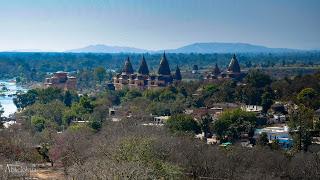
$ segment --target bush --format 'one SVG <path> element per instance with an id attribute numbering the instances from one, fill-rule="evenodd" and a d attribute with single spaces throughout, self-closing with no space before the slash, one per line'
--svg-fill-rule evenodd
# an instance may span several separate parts
<path id="1" fill-rule="evenodd" d="M 227 136 L 232 139 L 238 139 L 242 133 L 249 133 L 256 125 L 256 121 L 257 119 L 255 113 L 250 112 L 246 112 L 240 109 L 235 109 L 237 110 L 228 111 L 224 112 L 219 118 L 213 125 L 213 129 L 216 134 L 221 138 L 225 136 Z"/>
<path id="2" fill-rule="evenodd" d="M 178 115 L 171 116 L 166 123 L 166 125 L 171 131 L 176 132 L 188 132 L 199 133 L 201 132 L 201 128 L 197 122 L 190 116 L 182 114 L 178 114 Z"/>
<path id="3" fill-rule="evenodd" d="M 90 125 L 92 129 L 95 129 L 93 130 L 99 131 L 101 129 L 102 125 L 103 124 L 99 121 L 95 120 L 93 120 Z"/>
<path id="4" fill-rule="evenodd" d="M 46 122 L 44 118 L 40 116 L 32 116 L 31 119 L 31 123 L 34 127 L 36 130 L 36 131 L 41 132 L 45 127 L 45 122 Z"/>

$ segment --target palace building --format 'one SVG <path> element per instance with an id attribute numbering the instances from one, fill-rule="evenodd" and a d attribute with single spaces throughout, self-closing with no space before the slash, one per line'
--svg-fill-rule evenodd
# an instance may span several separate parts
<path id="1" fill-rule="evenodd" d="M 59 88 L 63 90 L 76 90 L 76 87 L 77 81 L 76 77 L 72 76 L 68 76 L 68 73 L 66 72 L 58 71 L 53 74 L 53 76 L 45 79 L 44 87 L 46 88 L 50 87 Z"/>
<path id="2" fill-rule="evenodd" d="M 180 70 L 177 66 L 175 73 L 171 74 L 170 66 L 166 57 L 165 52 L 161 59 L 157 74 L 150 74 L 146 61 L 144 56 L 142 56 L 141 62 L 137 73 L 134 72 L 132 65 L 130 61 L 129 56 L 126 60 L 122 72 L 113 77 L 113 83 L 116 90 L 120 90 L 125 88 L 134 89 L 138 89 L 142 90 L 147 89 L 154 89 L 168 86 L 169 85 L 176 81 L 181 81 L 182 77 L 181 76 Z"/>
<path id="3" fill-rule="evenodd" d="M 225 71 L 221 71 L 216 63 L 215 66 L 212 70 L 211 72 L 207 72 L 204 76 L 204 80 L 210 82 L 212 82 L 219 79 L 228 79 L 241 80 L 245 75 L 245 73 L 241 72 L 240 66 L 236 56 L 234 53 L 233 57 L 232 57 L 228 67 Z"/>

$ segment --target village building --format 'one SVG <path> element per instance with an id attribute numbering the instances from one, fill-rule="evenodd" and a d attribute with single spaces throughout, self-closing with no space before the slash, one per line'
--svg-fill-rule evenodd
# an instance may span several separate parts
<path id="1" fill-rule="evenodd" d="M 54 73 L 53 74 L 51 77 L 45 79 L 44 86 L 46 88 L 52 87 L 54 88 L 58 88 L 64 90 L 76 90 L 77 81 L 76 77 L 68 75 L 68 72 L 59 71 Z"/>
<path id="2" fill-rule="evenodd" d="M 240 104 L 232 103 L 215 103 L 208 107 L 192 108 L 184 110 L 184 114 L 190 115 L 195 120 L 199 122 L 203 117 L 208 116 L 212 118 L 213 120 L 217 120 L 218 118 L 224 111 L 238 109 L 240 106 Z"/>
<path id="3" fill-rule="evenodd" d="M 293 144 L 293 142 L 292 138 L 289 133 L 289 129 L 288 126 L 284 125 L 286 126 L 278 126 L 266 127 L 262 129 L 256 129 L 255 132 L 255 136 L 256 140 L 262 133 L 266 133 L 269 141 L 270 142 L 277 140 L 282 148 L 286 149 L 290 148 Z"/>
<path id="4" fill-rule="evenodd" d="M 254 105 L 242 105 L 241 108 L 243 111 L 252 112 L 257 113 L 261 113 L 263 109 L 263 107 L 262 106 Z"/>
<path id="5" fill-rule="evenodd" d="M 221 71 L 217 64 L 215 64 L 215 66 L 210 72 L 206 72 L 204 76 L 204 81 L 209 82 L 216 82 L 217 80 L 226 79 L 241 80 L 245 75 L 246 74 L 241 71 L 239 63 L 235 54 L 234 54 L 230 61 L 228 68 L 224 71 Z"/>
<path id="6" fill-rule="evenodd" d="M 199 108 L 187 109 L 185 110 L 184 113 L 191 116 L 195 120 L 199 122 L 203 117 L 208 116 L 212 118 L 213 119 L 217 119 L 220 114 L 222 113 L 222 109 L 217 109 L 202 107 L 203 108 Z"/>
<path id="7" fill-rule="evenodd" d="M 150 74 L 145 58 L 143 56 L 137 73 L 134 72 L 132 65 L 130 61 L 129 57 L 126 59 L 124 67 L 121 73 L 117 74 L 113 79 L 113 83 L 116 90 L 120 90 L 125 88 L 142 90 L 147 89 L 155 89 L 168 86 L 169 85 L 176 81 L 181 81 L 182 77 L 181 78 L 181 73 L 179 67 L 177 67 L 175 73 L 171 74 L 170 66 L 166 57 L 165 52 L 161 59 L 157 74 Z"/>
<path id="8" fill-rule="evenodd" d="M 171 117 L 169 116 L 156 116 L 154 117 L 153 118 L 153 123 L 155 124 L 162 125 Z"/>
<path id="9" fill-rule="evenodd" d="M 285 123 L 287 119 L 286 115 L 282 114 L 271 114 L 271 115 L 268 119 L 267 123 L 270 124 L 276 124 Z"/>

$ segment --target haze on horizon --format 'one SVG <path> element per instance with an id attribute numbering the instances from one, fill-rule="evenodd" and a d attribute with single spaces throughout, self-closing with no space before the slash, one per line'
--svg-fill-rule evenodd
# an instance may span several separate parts
<path id="1" fill-rule="evenodd" d="M 278 47 L 304 49 L 320 49 L 320 12 L 320 0 L 314 0 L 249 0 L 243 1 L 233 0 L 103 0 L 12 0 L 8 1 L 0 1 L 0 51 L 22 49 L 38 49 L 52 51 L 62 51 L 97 44 L 102 44 L 118 46 L 127 46 L 152 50 L 176 48 L 188 44 L 198 42 L 241 42 L 262 45 L 270 47 Z"/>

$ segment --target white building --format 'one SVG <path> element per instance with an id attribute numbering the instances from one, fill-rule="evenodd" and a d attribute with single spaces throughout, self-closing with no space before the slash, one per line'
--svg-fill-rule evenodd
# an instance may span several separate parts
<path id="1" fill-rule="evenodd" d="M 241 106 L 241 108 L 243 111 L 252 112 L 260 113 L 263 109 L 263 107 L 262 106 L 254 105 L 245 105 Z"/>
<path id="2" fill-rule="evenodd" d="M 268 137 L 269 141 L 270 141 L 282 138 L 289 138 L 289 130 L 288 126 L 279 126 L 275 127 L 268 127 L 261 129 L 257 129 L 255 133 L 256 136 L 258 136 L 262 133 L 266 133 Z"/>
<path id="3" fill-rule="evenodd" d="M 158 124 L 163 124 L 168 120 L 170 116 L 157 116 L 153 118 L 153 123 Z"/>

